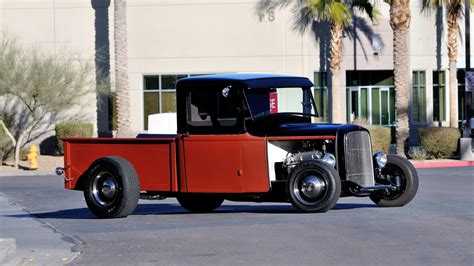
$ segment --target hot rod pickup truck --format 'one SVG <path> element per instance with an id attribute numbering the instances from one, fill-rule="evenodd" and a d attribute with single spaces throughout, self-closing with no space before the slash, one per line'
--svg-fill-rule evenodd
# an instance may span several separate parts
<path id="1" fill-rule="evenodd" d="M 304 212 L 325 212 L 334 207 L 340 196 L 367 196 L 379 206 L 388 207 L 404 206 L 414 198 L 418 187 L 418 178 L 416 170 L 407 159 L 394 155 L 386 155 L 383 151 L 372 152 L 370 133 L 364 127 L 348 124 L 313 123 L 317 113 L 312 93 L 312 82 L 305 77 L 259 74 L 222 74 L 187 78 L 177 81 L 177 135 L 140 134 L 135 138 L 68 138 L 64 139 L 64 166 L 56 169 L 57 174 L 65 176 L 65 189 L 83 191 L 86 202 L 91 212 L 100 218 L 126 217 L 134 211 L 140 199 L 162 199 L 175 196 L 182 207 L 192 212 L 209 212 L 219 207 L 224 200 L 256 202 L 289 202 L 298 210 Z"/>

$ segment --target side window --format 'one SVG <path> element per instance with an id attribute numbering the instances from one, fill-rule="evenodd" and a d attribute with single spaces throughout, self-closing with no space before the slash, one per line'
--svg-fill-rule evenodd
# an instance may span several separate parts
<path id="1" fill-rule="evenodd" d="M 237 90 L 233 89 L 230 87 L 223 87 L 225 88 L 207 89 L 199 89 L 191 90 L 188 96 L 188 102 L 187 121 L 189 132 L 197 134 L 215 134 L 217 133 L 226 134 L 240 133 L 239 120 L 241 114 L 240 109 L 239 96 Z"/>

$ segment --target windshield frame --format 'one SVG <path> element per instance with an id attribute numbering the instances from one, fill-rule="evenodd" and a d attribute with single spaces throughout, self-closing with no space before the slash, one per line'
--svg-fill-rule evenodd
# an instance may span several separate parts
<path id="1" fill-rule="evenodd" d="M 313 88 L 308 86 L 306 87 L 274 87 L 261 89 L 257 89 L 249 88 L 242 90 L 243 94 L 245 109 L 247 109 L 250 115 L 251 121 L 255 121 L 256 118 L 260 118 L 274 115 L 295 114 L 299 114 L 305 117 L 319 117 L 319 115 L 315 102 L 313 94 L 311 88 Z M 254 115 L 250 103 L 249 105 L 248 96 L 246 90 L 264 90 L 281 89 L 283 88 L 299 88 L 302 90 L 303 96 L 302 95 L 303 112 L 283 112 L 271 113 L 259 115 Z M 314 114 L 310 112 L 311 113 L 305 113 L 305 108 L 310 104 L 310 109 L 314 109 Z M 245 121 L 247 118 L 244 111 Z"/>

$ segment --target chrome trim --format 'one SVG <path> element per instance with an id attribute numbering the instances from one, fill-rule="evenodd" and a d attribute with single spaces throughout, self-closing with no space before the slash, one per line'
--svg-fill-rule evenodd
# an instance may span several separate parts
<path id="1" fill-rule="evenodd" d="M 372 154 L 370 134 L 366 131 L 351 131 L 344 136 L 344 160 L 346 176 L 346 180 L 353 182 L 360 186 L 371 186 L 375 185 L 374 174 L 374 164 Z"/>
<path id="2" fill-rule="evenodd" d="M 388 159 L 387 160 L 387 155 L 384 151 L 380 150 L 375 153 L 374 152 L 373 158 L 379 168 L 383 168 L 386 164 Z"/>
<path id="3" fill-rule="evenodd" d="M 336 159 L 334 155 L 330 153 L 326 152 L 322 157 L 321 159 L 326 163 L 332 167 L 334 168 L 336 164 Z"/>
<path id="4" fill-rule="evenodd" d="M 301 202 L 306 205 L 311 205 L 321 200 L 322 196 L 326 193 L 327 187 L 326 183 L 323 178 L 315 175 L 310 175 L 303 178 L 298 178 L 295 182 L 294 191 L 293 189 L 294 194 L 298 199 Z"/>
<path id="5" fill-rule="evenodd" d="M 104 207 L 111 206 L 114 202 L 117 195 L 118 187 L 117 181 L 115 180 L 114 175 L 107 171 L 103 171 L 96 175 L 92 184 L 92 194 L 96 203 Z"/>
<path id="6" fill-rule="evenodd" d="M 376 190 L 381 190 L 385 189 L 394 190 L 398 188 L 392 185 L 373 185 L 375 186 L 370 186 L 360 187 L 359 191 L 360 190 L 362 192 L 370 192 Z"/>

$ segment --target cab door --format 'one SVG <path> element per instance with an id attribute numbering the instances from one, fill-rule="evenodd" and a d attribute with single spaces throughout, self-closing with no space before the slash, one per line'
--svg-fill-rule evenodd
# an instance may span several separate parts
<path id="1" fill-rule="evenodd" d="M 242 168 L 239 135 L 219 136 L 215 136 L 209 135 L 205 136 L 195 135 L 191 135 L 183 139 L 184 145 L 186 180 L 188 192 L 204 192 L 217 193 L 236 192 L 234 193 L 242 192 Z"/>
<path id="2" fill-rule="evenodd" d="M 182 140 L 184 156 L 184 164 L 185 178 L 181 180 L 185 185 L 187 192 L 212 193 L 238 193 L 243 191 L 242 180 L 242 168 L 240 138 L 243 123 L 240 112 L 240 103 L 238 91 L 229 86 L 221 86 L 223 87 L 190 89 L 186 99 L 187 110 L 187 133 L 182 136 Z"/>

